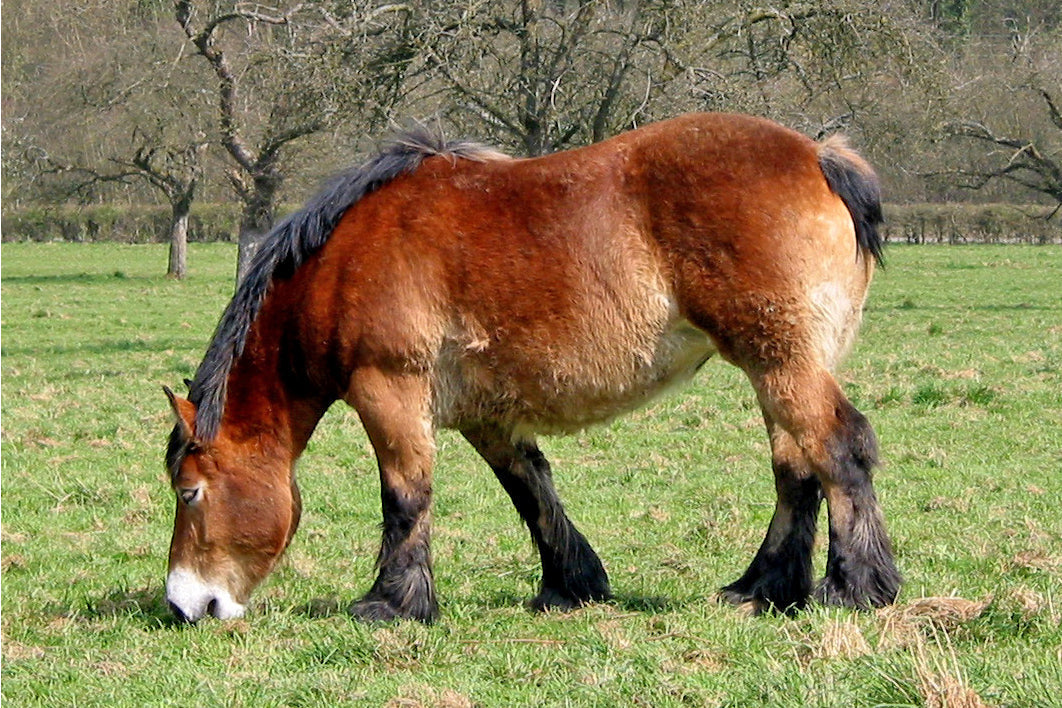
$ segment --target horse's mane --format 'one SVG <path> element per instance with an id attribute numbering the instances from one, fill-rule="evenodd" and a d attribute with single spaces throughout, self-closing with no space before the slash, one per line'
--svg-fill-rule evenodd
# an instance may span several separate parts
<path id="1" fill-rule="evenodd" d="M 340 173 L 302 208 L 279 222 L 261 242 L 245 275 L 220 320 L 203 360 L 189 389 L 189 399 L 196 407 L 195 435 L 201 441 L 212 441 L 218 433 L 225 405 L 228 379 L 233 366 L 242 353 L 250 330 L 274 281 L 290 277 L 306 259 L 324 245 L 346 210 L 362 198 L 400 176 L 414 171 L 427 156 L 440 155 L 480 161 L 505 157 L 493 150 L 472 142 L 447 142 L 440 131 L 418 126 L 398 135 L 382 147 L 375 156 L 360 166 Z"/>

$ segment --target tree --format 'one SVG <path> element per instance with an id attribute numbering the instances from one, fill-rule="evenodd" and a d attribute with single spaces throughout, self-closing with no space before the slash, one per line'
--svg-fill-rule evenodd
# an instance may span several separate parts
<path id="1" fill-rule="evenodd" d="M 968 56 L 954 68 L 952 81 L 955 88 L 948 106 L 948 116 L 938 128 L 946 143 L 959 148 L 960 152 L 939 174 L 956 182 L 960 187 L 985 193 L 994 188 L 997 194 L 1010 194 L 999 190 L 1006 185 L 1019 187 L 1014 195 L 1047 197 L 1057 206 L 1051 215 L 1062 209 L 1062 70 L 1057 59 L 1062 48 L 1062 23 L 1056 24 L 1004 17 L 1000 21 L 1005 40 L 997 40 L 990 60 L 984 59 L 989 38 L 974 38 L 967 46 Z M 995 65 L 989 74 L 986 60 Z M 981 148 L 970 153 L 973 146 Z"/>
<path id="2" fill-rule="evenodd" d="M 994 180 L 1006 180 L 1055 200 L 1057 205 L 1048 218 L 1053 217 L 1062 207 L 1062 152 L 1057 145 L 1051 146 L 1042 141 L 1027 136 L 999 134 L 983 123 L 974 121 L 959 121 L 949 123 L 943 128 L 949 136 L 967 138 L 988 145 L 993 156 L 998 156 L 990 166 L 956 169 L 954 174 L 963 180 L 962 185 L 978 191 Z M 1054 97 L 1048 91 L 1041 89 L 1040 93 L 1045 103 L 1045 110 L 1051 122 L 1058 130 L 1062 132 L 1062 114 Z"/>
<path id="3" fill-rule="evenodd" d="M 671 3 L 646 0 L 623 2 L 584 0 L 577 2 L 530 0 L 490 0 L 472 4 L 440 0 L 418 4 L 414 52 L 421 65 L 419 76 L 428 76 L 422 85 L 428 98 L 419 105 L 441 100 L 443 116 L 469 133 L 486 134 L 526 155 L 538 155 L 602 139 L 649 117 L 648 107 L 678 72 L 668 58 L 668 46 L 674 37 L 688 31 L 672 15 Z"/>
<path id="4" fill-rule="evenodd" d="M 143 180 L 164 194 L 171 207 L 171 216 L 167 232 L 169 247 L 167 275 L 179 279 L 187 276 L 187 244 L 189 216 L 197 187 L 202 175 L 202 155 L 208 144 L 204 142 L 174 147 L 161 146 L 158 138 L 141 140 L 131 156 L 123 157 L 111 157 L 107 160 L 108 166 L 90 166 L 60 163 L 46 154 L 40 154 L 36 157 L 41 173 L 66 178 L 68 195 L 84 192 L 101 183 L 114 183 L 127 184 L 132 180 Z"/>
<path id="5" fill-rule="evenodd" d="M 196 92 L 173 67 L 178 47 L 171 42 L 173 34 L 162 31 L 152 7 L 135 3 L 119 3 L 100 6 L 83 6 L 69 12 L 49 14 L 37 7 L 30 22 L 49 25 L 68 39 L 55 73 L 23 73 L 24 66 L 48 67 L 34 52 L 33 42 L 21 35 L 30 25 L 15 28 L 24 47 L 20 60 L 4 65 L 16 69 L 14 92 L 13 106 L 34 116 L 18 123 L 17 137 L 7 144 L 16 146 L 26 170 L 38 177 L 37 185 L 56 199 L 84 202 L 117 197 L 116 186 L 145 185 L 164 197 L 172 209 L 166 236 L 171 246 L 167 274 L 183 279 L 187 271 L 187 232 L 189 212 L 203 173 L 202 157 L 207 145 L 204 135 L 198 131 Z M 36 90 L 49 98 L 32 102 Z"/>
<path id="6" fill-rule="evenodd" d="M 202 176 L 202 155 L 208 146 L 204 141 L 178 147 L 143 146 L 136 151 L 130 164 L 139 171 L 139 175 L 165 194 L 171 206 L 171 217 L 169 231 L 169 253 L 167 274 L 178 279 L 183 279 L 187 273 L 187 251 L 189 218 L 197 187 Z"/>
<path id="7" fill-rule="evenodd" d="M 907 44 L 906 34 L 917 26 L 895 8 L 875 9 L 853 0 L 816 0 L 763 6 L 759 3 L 681 0 L 542 0 L 459 2 L 436 0 L 420 5 L 416 48 L 425 99 L 419 105 L 441 104 L 444 116 L 471 133 L 486 134 L 528 156 L 600 140 L 635 125 L 690 110 L 745 111 L 769 116 L 814 133 L 872 120 L 882 98 L 873 90 L 875 77 L 909 63 L 909 51 L 883 61 L 895 47 Z"/>
<path id="8" fill-rule="evenodd" d="M 218 81 L 216 109 L 219 141 L 232 161 L 226 174 L 242 206 L 239 234 L 238 280 L 242 278 L 258 243 L 274 222 L 277 196 L 284 180 L 283 159 L 295 142 L 372 110 L 366 93 L 394 96 L 393 82 L 358 79 L 377 57 L 371 51 L 378 45 L 364 40 L 387 33 L 389 17 L 404 12 L 404 5 L 384 5 L 362 8 L 347 4 L 345 16 L 334 16 L 324 3 L 306 3 L 269 11 L 257 5 L 235 3 L 228 9 L 205 14 L 194 0 L 176 0 L 174 7 L 176 20 L 198 53 L 206 61 Z M 232 26 L 240 26 L 240 32 L 227 32 Z"/>

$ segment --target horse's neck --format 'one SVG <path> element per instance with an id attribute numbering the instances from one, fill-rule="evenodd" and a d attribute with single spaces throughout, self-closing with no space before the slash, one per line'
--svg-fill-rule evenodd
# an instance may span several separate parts
<path id="1" fill-rule="evenodd" d="M 281 369 L 282 354 L 276 338 L 251 336 L 243 354 L 229 373 L 225 409 L 222 419 L 222 427 L 233 437 L 248 439 L 257 437 L 263 447 L 274 447 L 273 453 L 288 456 L 293 462 L 302 453 L 317 424 L 331 402 L 314 392 L 299 389 L 293 382 L 294 378 Z"/>

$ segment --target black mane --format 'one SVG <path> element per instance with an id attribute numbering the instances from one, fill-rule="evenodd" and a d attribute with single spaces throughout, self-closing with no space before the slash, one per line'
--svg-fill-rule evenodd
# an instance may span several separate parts
<path id="1" fill-rule="evenodd" d="M 189 400 L 196 405 L 196 437 L 203 442 L 216 438 L 224 410 L 229 372 L 243 351 L 248 333 L 259 312 L 274 280 L 290 277 L 302 263 L 325 243 L 346 210 L 362 198 L 400 176 L 415 170 L 426 157 L 439 154 L 474 160 L 488 159 L 497 154 L 479 144 L 464 141 L 448 143 L 439 131 L 419 127 L 401 134 L 383 147 L 377 155 L 362 165 L 339 174 L 301 209 L 282 220 L 262 241 L 244 278 L 222 316 L 189 391 Z"/>

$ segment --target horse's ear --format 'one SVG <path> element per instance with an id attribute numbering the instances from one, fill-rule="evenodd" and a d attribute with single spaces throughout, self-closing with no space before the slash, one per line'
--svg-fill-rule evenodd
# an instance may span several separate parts
<path id="1" fill-rule="evenodd" d="M 168 399 L 176 420 L 177 425 L 180 427 L 182 435 L 185 439 L 190 440 L 194 437 L 195 406 L 189 401 L 176 395 L 170 388 L 163 386 L 164 391 Z"/>

